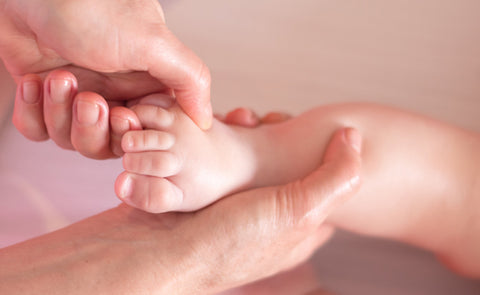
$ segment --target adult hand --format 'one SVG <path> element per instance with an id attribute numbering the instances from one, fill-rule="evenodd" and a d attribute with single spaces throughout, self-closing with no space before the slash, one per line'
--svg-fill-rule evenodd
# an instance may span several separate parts
<path id="1" fill-rule="evenodd" d="M 175 95 L 182 108 L 203 129 L 209 128 L 211 121 L 210 90 L 210 75 L 207 67 L 195 54 L 181 43 L 165 25 L 162 9 L 157 0 L 124 1 L 110 0 L 99 1 L 89 0 L 76 1 L 0 0 L 0 55 L 9 71 L 19 84 L 14 115 L 17 128 L 27 137 L 34 140 L 44 140 L 50 137 L 61 147 L 73 148 L 70 137 L 72 99 L 80 86 L 80 91 L 92 91 L 98 93 L 110 102 L 129 99 L 155 92 L 164 92 Z M 74 78 L 56 73 L 46 78 L 47 72 L 59 68 L 66 69 L 79 78 L 80 84 Z M 91 105 L 100 114 L 96 122 L 108 122 L 108 113 L 101 111 L 107 104 Z M 96 131 L 108 136 L 108 124 Z M 105 153 L 92 157 L 105 158 L 113 155 Z M 46 87 L 42 87 L 42 78 Z"/>
<path id="2" fill-rule="evenodd" d="M 29 137 L 34 140 L 47 139 L 49 134 L 44 132 L 45 125 L 49 131 L 51 138 L 59 145 L 65 148 L 73 148 L 88 157 L 101 159 L 122 156 L 123 152 L 120 144 L 122 136 L 128 131 L 142 128 L 135 114 L 126 107 L 115 107 L 113 102 L 109 100 L 110 108 L 103 96 L 93 92 L 78 92 L 76 90 L 69 94 L 59 92 L 56 97 L 62 97 L 66 104 L 61 106 L 51 104 L 48 100 L 32 104 L 26 104 L 17 99 L 13 121 L 19 130 L 32 130 L 32 136 L 45 134 L 45 138 Z M 269 113 L 261 118 L 252 111 L 245 108 L 239 108 L 227 114 L 223 119 L 218 116 L 224 123 L 249 127 L 255 127 L 261 124 L 281 122 L 290 118 L 288 114 L 276 112 Z M 42 89 L 51 89 L 50 81 L 67 81 L 77 89 L 78 82 L 76 77 L 73 73 L 63 70 L 56 70 L 48 74 L 43 84 L 38 76 L 27 75 L 21 81 L 17 91 L 17 98 L 22 96 L 23 89 L 30 87 L 32 83 Z M 129 104 L 138 103 L 139 99 L 130 99 Z M 45 119 L 46 125 L 36 123 Z M 66 111 L 73 108 L 73 114 Z M 32 117 L 25 116 L 21 114 L 31 114 Z"/>
<path id="3" fill-rule="evenodd" d="M 223 199 L 198 212 L 190 213 L 172 213 L 153 215 L 123 205 L 53 233 L 0 251 L 0 264 L 9 266 L 0 269 L 0 293 L 31 294 L 52 293 L 52 285 L 58 294 L 94 293 L 111 294 L 210 294 L 258 280 L 292 267 L 305 260 L 325 239 L 324 220 L 330 212 L 355 193 L 359 185 L 361 139 L 355 130 L 344 129 L 337 132 L 333 137 L 320 167 L 304 179 L 282 186 L 263 188 L 239 193 Z"/>

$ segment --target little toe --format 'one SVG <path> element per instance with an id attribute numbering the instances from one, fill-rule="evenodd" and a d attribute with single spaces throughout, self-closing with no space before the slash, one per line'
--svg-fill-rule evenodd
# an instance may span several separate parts
<path id="1" fill-rule="evenodd" d="M 178 157 L 174 153 L 168 152 L 157 151 L 155 152 L 129 153 L 125 154 L 123 158 L 123 163 L 124 169 L 130 172 L 138 174 L 154 176 L 159 177 L 167 177 L 175 175 L 179 173 L 182 167 L 182 163 Z"/>
<path id="2" fill-rule="evenodd" d="M 168 150 L 173 146 L 175 142 L 175 138 L 172 134 L 165 132 L 154 130 L 140 130 L 138 131 L 132 131 L 128 132 L 123 136 L 121 144 L 123 149 L 126 153 L 133 152 L 153 151 L 157 151 Z"/>
<path id="3" fill-rule="evenodd" d="M 146 105 L 154 105 L 162 108 L 167 109 L 174 105 L 175 101 L 175 99 L 170 95 L 161 93 L 157 93 L 155 94 L 149 95 L 140 99 L 137 104 Z"/>
<path id="4" fill-rule="evenodd" d="M 137 115 L 142 125 L 145 129 L 151 129 L 164 130 L 170 127 L 173 123 L 174 119 L 174 115 L 168 110 L 158 106 L 153 105 L 149 105 L 137 104 L 131 108 Z"/>
<path id="5" fill-rule="evenodd" d="M 160 213 L 177 210 L 181 205 L 183 201 L 183 193 L 178 187 L 165 178 L 146 176 L 124 172 L 118 176 L 115 185 L 115 191 L 120 199 L 127 204 L 138 209 L 152 213 Z"/>

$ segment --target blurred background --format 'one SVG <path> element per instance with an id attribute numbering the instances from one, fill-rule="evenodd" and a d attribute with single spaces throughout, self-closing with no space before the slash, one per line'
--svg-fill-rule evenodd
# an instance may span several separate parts
<path id="1" fill-rule="evenodd" d="M 274 0 L 241 1 L 203 0 L 163 0 L 168 27 L 201 57 L 210 68 L 213 80 L 212 95 L 214 109 L 221 113 L 239 106 L 250 107 L 262 114 L 268 111 L 286 111 L 296 114 L 321 104 L 351 101 L 367 101 L 391 105 L 413 110 L 480 133 L 480 0 L 425 0 L 387 1 L 375 0 L 353 1 L 302 0 L 296 1 Z M 0 190 L 2 194 L 2 208 L 15 214 L 0 215 L 0 247 L 58 228 L 114 206 L 118 203 L 113 191 L 113 182 L 121 167 L 119 160 L 97 161 L 85 159 L 72 152 L 59 150 L 52 142 L 32 143 L 21 137 L 8 120 L 14 91 L 13 84 L 2 68 L 0 72 L 0 115 L 3 123 L 0 133 Z M 309 286 L 320 286 L 338 294 L 480 294 L 480 282 L 472 281 L 454 275 L 437 262 L 433 256 L 417 249 L 391 242 L 376 240 L 339 232 L 332 241 L 314 255 L 309 263 L 279 280 L 273 280 L 257 294 L 298 294 Z"/>

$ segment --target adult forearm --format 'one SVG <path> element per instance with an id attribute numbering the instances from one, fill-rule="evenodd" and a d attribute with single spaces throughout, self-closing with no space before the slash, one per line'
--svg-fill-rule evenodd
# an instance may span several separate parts
<path id="1" fill-rule="evenodd" d="M 109 280 L 107 269 L 110 265 L 108 259 L 112 253 L 96 244 L 88 241 L 82 241 L 82 246 L 78 245 L 74 236 L 72 240 L 59 237 L 59 232 L 38 238 L 1 250 L 0 255 L 0 260 L 3 266 L 0 272 L 0 294 L 92 294 L 107 291 L 98 283 L 103 280 Z M 97 291 L 93 285 L 97 285 Z"/>
<path id="2" fill-rule="evenodd" d="M 177 263 L 170 263 L 174 255 L 167 249 L 168 243 L 162 243 L 164 236 L 159 233 L 159 229 L 151 229 L 147 222 L 127 213 L 128 208 L 119 207 L 55 232 L 0 250 L 0 294 L 184 294 L 175 290 L 182 290 L 173 285 L 177 267 Z"/>

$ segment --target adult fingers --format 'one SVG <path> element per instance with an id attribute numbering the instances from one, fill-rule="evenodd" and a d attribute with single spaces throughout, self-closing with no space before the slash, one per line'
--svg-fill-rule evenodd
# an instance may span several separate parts
<path id="1" fill-rule="evenodd" d="M 124 72 L 102 73 L 97 72 L 84 68 L 73 66 L 67 66 L 62 68 L 74 74 L 78 81 L 79 91 L 89 91 L 98 93 L 108 101 L 121 101 L 130 100 L 133 98 L 142 97 L 151 93 L 170 93 L 170 89 L 161 83 L 147 72 Z"/>
<path id="2" fill-rule="evenodd" d="M 192 119 L 198 126 L 204 130 L 210 128 L 212 121 L 212 110 L 210 100 L 210 90 L 211 78 L 209 70 L 199 57 L 195 55 L 192 51 L 180 42 L 166 26 L 162 26 L 162 33 L 160 34 L 156 31 L 151 35 L 142 35 L 144 39 L 137 42 L 133 40 L 127 41 L 136 46 L 140 46 L 131 52 L 135 52 L 126 61 L 132 69 L 146 70 L 154 77 L 170 88 L 174 90 L 176 99 L 182 108 Z M 138 59 L 139 54 L 145 58 Z"/>
<path id="3" fill-rule="evenodd" d="M 109 113 L 108 105 L 104 99 L 98 94 L 90 92 L 81 92 L 74 98 L 73 109 L 73 116 L 71 134 L 72 143 L 75 149 L 88 158 L 100 159 L 110 158 L 115 156 L 110 148 Z"/>
<path id="4" fill-rule="evenodd" d="M 38 141 L 47 140 L 49 137 L 47 129 L 44 122 L 43 109 L 43 100 L 42 81 L 40 77 L 36 75 L 30 74 L 23 77 L 19 82 L 17 88 L 13 117 L 13 122 L 17 129 L 27 138 L 31 140 Z"/>
<path id="5" fill-rule="evenodd" d="M 260 124 L 260 120 L 257 114 L 250 109 L 244 108 L 238 108 L 228 113 L 227 114 L 223 120 L 226 124 L 242 126 L 243 127 L 256 127 Z"/>
<path id="6" fill-rule="evenodd" d="M 123 152 L 120 147 L 121 137 L 126 131 L 142 129 L 140 123 L 133 111 L 125 108 L 115 108 L 112 119 L 111 141 L 109 135 L 108 113 L 109 107 L 106 101 L 98 95 L 87 91 L 76 96 L 77 88 L 77 80 L 73 74 L 64 70 L 52 71 L 43 82 L 41 77 L 31 74 L 24 76 L 19 82 L 16 95 L 14 112 L 12 121 L 16 127 L 26 138 L 36 141 L 46 140 L 50 138 L 63 148 L 78 150 L 82 154 L 91 158 L 101 159 L 121 156 Z M 96 122 L 91 122 L 98 116 Z M 73 103 L 74 97 L 77 103 Z"/>
<path id="7" fill-rule="evenodd" d="M 55 70 L 46 77 L 44 83 L 44 104 L 43 106 L 45 123 L 50 137 L 58 146 L 68 149 L 74 149 L 71 140 L 72 105 L 73 100 L 78 88 L 77 80 L 74 75 L 69 72 L 61 70 Z"/>
<path id="8" fill-rule="evenodd" d="M 334 134 L 326 150 L 322 165 L 316 170 L 304 179 L 279 187 L 275 196 L 275 200 L 278 206 L 278 218 L 285 220 L 293 220 L 295 224 L 302 224 L 308 226 L 318 227 L 325 219 L 333 209 L 355 194 L 358 189 L 360 184 L 361 162 L 361 151 L 362 141 L 361 136 L 357 130 L 350 128 L 346 128 L 338 131 Z"/>

